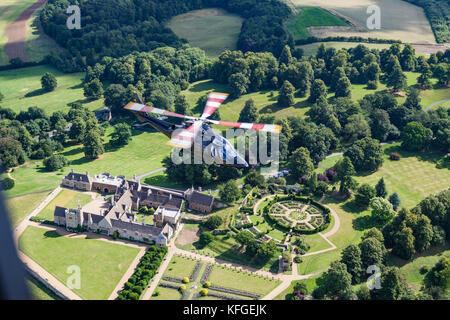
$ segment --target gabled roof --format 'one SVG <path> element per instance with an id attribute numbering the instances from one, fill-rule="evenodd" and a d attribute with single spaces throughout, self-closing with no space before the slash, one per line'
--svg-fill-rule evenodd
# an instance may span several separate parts
<path id="1" fill-rule="evenodd" d="M 73 172 L 70 172 L 65 178 L 65 179 L 75 181 L 82 181 L 88 183 L 90 182 L 90 178 L 85 174 L 81 174 Z"/>
<path id="2" fill-rule="evenodd" d="M 65 217 L 65 214 L 66 208 L 62 207 L 56 206 L 54 212 L 54 216 L 63 217 Z"/>
<path id="3" fill-rule="evenodd" d="M 114 228 L 131 231 L 136 231 L 145 234 L 153 236 L 157 236 L 161 233 L 161 229 L 160 228 L 148 225 L 145 225 L 137 223 L 127 222 L 119 220 L 112 219 L 111 222 L 112 227 Z"/>
<path id="4" fill-rule="evenodd" d="M 214 198 L 213 196 L 204 194 L 200 192 L 196 191 L 192 191 L 189 201 L 192 202 L 207 206 L 211 206 L 213 204 Z"/>

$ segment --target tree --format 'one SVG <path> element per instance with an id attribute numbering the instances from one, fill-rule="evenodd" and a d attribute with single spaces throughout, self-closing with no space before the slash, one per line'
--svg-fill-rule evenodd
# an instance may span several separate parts
<path id="1" fill-rule="evenodd" d="M 226 184 L 219 185 L 219 195 L 220 199 L 226 203 L 231 203 L 239 199 L 240 195 L 240 191 L 235 181 L 236 180 L 230 180 L 225 183 Z"/>
<path id="2" fill-rule="evenodd" d="M 351 83 L 349 79 L 345 76 L 346 77 L 342 77 L 337 81 L 335 93 L 335 97 L 345 97 L 350 98 L 351 96 Z"/>
<path id="3" fill-rule="evenodd" d="M 244 183 L 252 186 L 253 187 L 264 187 L 266 183 L 265 184 L 265 179 L 263 175 L 262 175 L 257 171 L 251 171 L 244 179 Z"/>
<path id="4" fill-rule="evenodd" d="M 356 172 L 352 163 L 348 157 L 344 156 L 343 158 L 336 163 L 335 168 L 337 174 L 336 177 L 339 182 L 340 180 L 340 187 L 339 191 L 344 194 L 349 195 L 349 190 L 356 188 L 357 184 L 355 180 L 351 176 L 357 173 Z"/>
<path id="5" fill-rule="evenodd" d="M 361 114 L 354 114 L 349 117 L 342 131 L 342 134 L 346 142 L 351 143 L 355 142 L 357 140 L 367 137 L 371 137 L 371 130 L 369 125 L 365 117 Z"/>
<path id="6" fill-rule="evenodd" d="M 310 91 L 310 95 L 309 100 L 311 103 L 315 103 L 319 97 L 323 97 L 326 98 L 327 96 L 327 88 L 324 82 L 320 79 L 316 79 L 313 83 Z"/>
<path id="7" fill-rule="evenodd" d="M 341 262 L 345 264 L 347 268 L 347 271 L 351 274 L 352 278 L 352 284 L 356 284 L 359 283 L 363 270 L 362 268 L 361 251 L 357 245 L 351 244 L 344 249 L 341 254 Z"/>
<path id="8" fill-rule="evenodd" d="M 429 128 L 425 128 L 421 123 L 414 121 L 404 126 L 401 132 L 402 144 L 402 148 L 409 151 L 418 151 L 424 149 L 428 145 L 432 138 L 432 132 Z"/>
<path id="9" fill-rule="evenodd" d="M 449 83 L 450 79 L 450 66 L 449 64 L 441 63 L 435 66 L 433 73 L 433 76 L 438 79 L 438 84 L 441 86 L 445 86 Z"/>
<path id="10" fill-rule="evenodd" d="M 257 251 L 258 256 L 263 260 L 266 260 L 271 258 L 277 251 L 277 247 L 274 241 L 270 241 L 268 242 L 263 242 L 259 243 Z"/>
<path id="11" fill-rule="evenodd" d="M 132 137 L 130 127 L 127 123 L 120 123 L 114 126 L 114 131 L 112 134 L 112 142 L 117 145 L 120 146 L 127 145 L 131 139 Z"/>
<path id="12" fill-rule="evenodd" d="M 283 84 L 280 90 L 278 98 L 278 105 L 282 108 L 286 108 L 292 106 L 294 103 L 294 97 L 295 89 L 294 87 L 290 82 L 286 80 Z"/>
<path id="13" fill-rule="evenodd" d="M 415 49 L 410 45 L 412 44 L 405 44 L 400 56 L 400 63 L 404 71 L 414 71 L 415 67 Z"/>
<path id="14" fill-rule="evenodd" d="M 380 144 L 378 140 L 367 137 L 357 141 L 351 146 L 347 150 L 343 155 L 349 157 L 354 166 L 357 171 L 376 171 L 383 163 L 383 151 Z"/>
<path id="15" fill-rule="evenodd" d="M 245 102 L 245 107 L 241 110 L 238 121 L 241 122 L 253 123 L 257 121 L 259 116 L 259 113 L 257 108 L 255 107 L 253 99 L 250 99 Z"/>
<path id="16" fill-rule="evenodd" d="M 102 140 L 100 135 L 97 131 L 93 130 L 87 132 L 83 140 L 84 150 L 85 157 L 88 159 L 96 159 L 105 152 Z"/>
<path id="17" fill-rule="evenodd" d="M 351 284 L 352 278 L 351 274 L 347 272 L 346 266 L 343 262 L 336 261 L 330 264 L 330 268 L 319 277 L 316 281 L 318 287 L 314 290 L 313 295 L 316 298 L 322 298 L 324 295 L 328 298 L 336 300 L 341 299 L 345 299 L 348 295 L 349 292 L 352 292 Z"/>
<path id="18" fill-rule="evenodd" d="M 56 77 L 52 74 L 48 72 L 47 71 L 41 79 L 41 81 L 42 89 L 47 92 L 50 92 L 56 89 L 57 85 L 57 81 Z"/>
<path id="19" fill-rule="evenodd" d="M 382 223 L 386 223 L 391 220 L 394 216 L 395 212 L 391 203 L 387 200 L 383 198 L 379 197 L 374 197 L 370 202 L 370 206 L 372 210 L 371 214 L 374 219 Z"/>
<path id="20" fill-rule="evenodd" d="M 254 241 L 255 241 L 255 238 L 252 233 L 246 230 L 242 231 L 240 231 L 235 237 L 236 240 L 242 245 L 248 245 Z"/>
<path id="21" fill-rule="evenodd" d="M 395 236 L 394 245 L 392 249 L 392 253 L 398 256 L 403 259 L 408 260 L 412 258 L 415 253 L 414 239 L 413 232 L 410 228 L 406 227 L 401 230 L 397 232 Z"/>
<path id="22" fill-rule="evenodd" d="M 410 88 L 407 92 L 407 96 L 406 100 L 404 104 L 405 107 L 411 110 L 422 110 L 421 100 L 420 96 L 420 92 L 418 89 L 414 88 Z"/>
<path id="23" fill-rule="evenodd" d="M 385 267 L 381 274 L 380 281 L 380 288 L 371 290 L 371 298 L 377 300 L 399 300 L 407 291 L 408 285 L 404 276 L 398 267 Z"/>
<path id="24" fill-rule="evenodd" d="M 84 96 L 91 99 L 100 99 L 102 96 L 104 92 L 102 84 L 98 78 L 94 78 L 93 80 L 89 82 L 84 84 Z"/>
<path id="25" fill-rule="evenodd" d="M 444 292 L 450 288 L 450 257 L 442 257 L 436 264 L 426 275 L 424 279 L 424 283 L 427 288 L 436 287 L 440 287 Z"/>
<path id="26" fill-rule="evenodd" d="M 6 169 L 14 167 L 24 163 L 26 157 L 20 142 L 10 137 L 0 138 L 0 162 Z"/>
<path id="27" fill-rule="evenodd" d="M 389 196 L 388 200 L 392 205 L 394 210 L 397 211 L 397 210 L 400 206 L 401 202 L 399 195 L 395 192 Z"/>
<path id="28" fill-rule="evenodd" d="M 69 132 L 69 138 L 72 139 L 76 140 L 80 142 L 84 139 L 86 128 L 86 124 L 84 120 L 80 117 L 76 117 L 72 122 L 72 125 Z"/>
<path id="29" fill-rule="evenodd" d="M 428 63 L 424 62 L 426 63 L 422 68 L 421 74 L 420 75 L 417 80 L 418 85 L 422 88 L 424 89 L 428 89 L 432 87 L 431 79 L 432 75 L 432 72 L 430 67 Z"/>
<path id="30" fill-rule="evenodd" d="M 358 245 L 361 251 L 361 257 L 363 272 L 365 272 L 370 265 L 375 265 L 381 268 L 383 266 L 386 252 L 386 249 L 383 244 L 375 238 L 367 238 Z"/>
<path id="31" fill-rule="evenodd" d="M 12 189 L 15 185 L 15 180 L 12 179 L 8 177 L 7 177 L 3 179 L 0 184 L 0 190 L 8 190 Z"/>
<path id="32" fill-rule="evenodd" d="M 113 112 L 121 112 L 123 108 L 128 102 L 132 101 L 132 97 L 129 96 L 126 88 L 125 88 L 120 84 L 110 84 L 104 93 L 105 100 L 104 102 L 105 106 L 110 107 Z"/>
<path id="33" fill-rule="evenodd" d="M 283 63 L 288 66 L 289 65 L 293 62 L 293 59 L 290 48 L 287 44 L 283 49 L 279 58 L 279 59 L 280 64 Z"/>
<path id="34" fill-rule="evenodd" d="M 296 179 L 300 179 L 304 176 L 310 176 L 314 170 L 314 165 L 310 157 L 309 150 L 303 147 L 300 147 L 293 152 L 290 158 L 290 163 L 291 173 Z"/>
<path id="35" fill-rule="evenodd" d="M 223 218 L 217 215 L 216 215 L 209 217 L 204 223 L 207 228 L 211 230 L 217 229 L 223 222 Z"/>
<path id="36" fill-rule="evenodd" d="M 392 125 L 390 121 L 388 112 L 384 110 L 377 108 L 371 112 L 370 117 L 370 126 L 372 137 L 380 141 L 386 141 L 389 135 L 392 131 Z"/>
<path id="37" fill-rule="evenodd" d="M 402 71 L 400 66 L 396 65 L 388 75 L 387 80 L 387 87 L 392 88 L 393 92 L 397 92 L 403 89 L 407 86 L 406 77 L 404 73 Z"/>
<path id="38" fill-rule="evenodd" d="M 202 232 L 202 233 L 199 240 L 201 244 L 205 246 L 213 241 L 214 241 L 215 237 L 214 236 L 211 232 L 205 231 L 206 232 Z"/>
<path id="39" fill-rule="evenodd" d="M 361 238 L 361 240 L 364 240 L 370 238 L 374 238 L 381 242 L 379 243 L 384 243 L 384 237 L 382 233 L 378 228 L 374 227 L 365 232 Z"/>
<path id="40" fill-rule="evenodd" d="M 55 171 L 60 169 L 68 165 L 68 160 L 62 155 L 52 155 L 44 160 L 43 163 L 47 171 Z"/>
<path id="41" fill-rule="evenodd" d="M 247 93 L 249 84 L 250 84 L 250 80 L 244 74 L 239 72 L 234 74 L 230 76 L 229 81 L 230 90 L 233 97 L 237 98 L 246 93 Z"/>
<path id="42" fill-rule="evenodd" d="M 356 194 L 355 195 L 355 203 L 359 206 L 363 208 L 365 208 L 369 206 L 370 200 L 374 197 L 376 192 L 374 188 L 368 184 L 362 184 L 358 189 Z"/>
<path id="43" fill-rule="evenodd" d="M 178 95 L 174 103 L 175 112 L 180 114 L 187 115 L 192 115 L 190 108 L 185 96 L 183 95 Z"/>
<path id="44" fill-rule="evenodd" d="M 383 176 L 377 183 L 375 187 L 376 192 L 376 196 L 379 197 L 385 198 L 387 195 L 388 194 L 386 185 L 384 181 L 384 180 Z"/>

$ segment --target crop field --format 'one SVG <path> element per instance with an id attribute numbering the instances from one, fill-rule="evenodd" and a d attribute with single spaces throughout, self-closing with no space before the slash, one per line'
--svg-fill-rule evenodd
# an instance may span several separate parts
<path id="1" fill-rule="evenodd" d="M 33 0 L 2 0 L 0 4 L 0 65 L 5 65 L 9 63 L 8 57 L 4 51 L 4 46 L 8 40 L 5 32 L 8 25 L 9 24 L 17 19 L 23 11 L 37 1 Z"/>
<path id="2" fill-rule="evenodd" d="M 381 29 L 362 32 L 342 31 L 337 30 L 333 27 L 328 28 L 323 28 L 314 35 L 323 37 L 330 36 L 357 36 L 387 39 L 400 39 L 404 42 L 408 42 L 435 43 L 435 39 L 428 21 L 422 8 L 400 0 L 336 0 L 332 1 L 326 0 L 290 0 L 294 5 L 301 6 L 318 6 L 335 11 L 349 19 L 354 24 L 360 28 L 366 28 L 366 22 L 369 15 L 366 11 L 370 5 L 376 5 L 380 7 L 381 17 Z"/>
<path id="3" fill-rule="evenodd" d="M 78 238 L 61 236 L 56 232 L 42 228 L 29 226 L 19 238 L 19 249 L 63 283 L 65 283 L 68 276 L 66 272 L 69 266 L 76 265 L 80 267 L 81 273 L 81 288 L 72 290 L 77 294 L 84 299 L 107 299 L 131 263 L 138 253 L 139 249 L 131 247 L 83 237 Z"/>
<path id="4" fill-rule="evenodd" d="M 199 47 L 206 51 L 207 55 L 212 56 L 217 56 L 222 51 L 226 49 L 235 50 L 243 19 L 237 15 L 229 13 L 221 9 L 212 9 L 195 10 L 175 17 L 170 20 L 167 25 L 170 28 L 180 37 L 189 41 L 192 46 Z"/>
<path id="5" fill-rule="evenodd" d="M 85 73 L 79 73 L 65 74 L 50 66 L 44 65 L 0 72 L 0 91 L 5 97 L 0 105 L 5 108 L 10 108 L 17 112 L 24 110 L 31 106 L 35 106 L 43 108 L 49 115 L 56 111 L 68 111 L 67 103 L 79 101 L 91 110 L 95 110 L 103 107 L 103 99 L 96 100 L 91 102 L 86 100 L 83 94 L 82 79 Z M 47 72 L 54 74 L 58 82 L 58 86 L 54 91 L 46 93 L 41 91 L 41 77 Z"/>
<path id="6" fill-rule="evenodd" d="M 70 162 L 69 166 L 63 169 L 63 171 L 50 172 L 46 171 L 40 160 L 31 161 L 13 171 L 11 175 L 16 181 L 15 187 L 7 192 L 8 196 L 53 189 L 61 183 L 61 179 L 73 168 L 75 172 L 88 172 L 93 175 L 105 172 L 109 172 L 113 175 L 124 175 L 130 179 L 134 174 L 139 175 L 162 167 L 162 159 L 170 154 L 171 147 L 166 144 L 168 138 L 161 134 L 156 132 L 148 132 L 132 130 L 133 138 L 128 145 L 118 149 L 109 146 L 108 142 L 113 131 L 113 127 L 107 127 L 105 135 L 105 153 L 95 160 L 87 160 L 84 156 L 83 145 L 75 145 L 65 148 L 62 153 Z"/>
<path id="7" fill-rule="evenodd" d="M 308 38 L 310 34 L 307 29 L 308 27 L 325 26 L 347 26 L 347 23 L 338 17 L 318 7 L 301 7 L 299 14 L 289 20 L 286 24 L 287 29 L 292 33 L 295 39 L 301 39 Z"/>

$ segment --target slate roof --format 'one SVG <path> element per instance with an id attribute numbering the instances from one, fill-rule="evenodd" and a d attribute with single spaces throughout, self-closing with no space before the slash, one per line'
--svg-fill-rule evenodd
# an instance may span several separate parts
<path id="1" fill-rule="evenodd" d="M 65 217 L 65 214 L 66 208 L 62 207 L 56 206 L 54 212 L 54 216 L 63 217 Z"/>
<path id="2" fill-rule="evenodd" d="M 89 177 L 85 174 L 75 173 L 76 172 L 71 172 L 64 178 L 68 180 L 81 181 L 88 183 L 90 182 L 90 181 Z"/>
<path id="3" fill-rule="evenodd" d="M 136 231 L 145 234 L 157 236 L 161 233 L 161 229 L 160 228 L 148 225 L 144 225 L 137 223 L 127 222 L 119 220 L 112 219 L 111 222 L 112 227 L 114 228 L 131 231 Z"/>
<path id="4" fill-rule="evenodd" d="M 199 204 L 207 206 L 211 206 L 213 204 L 214 198 L 213 196 L 204 194 L 200 192 L 196 191 L 193 191 L 190 196 L 190 202 L 194 202 Z"/>
<path id="5" fill-rule="evenodd" d="M 169 195 L 159 195 L 154 193 L 150 194 L 143 192 L 138 192 L 134 194 L 134 195 L 139 198 L 141 202 L 144 201 L 149 201 L 168 208 L 172 208 L 177 209 L 181 208 L 182 203 L 183 199 L 178 197 L 172 196 L 171 199 Z"/>

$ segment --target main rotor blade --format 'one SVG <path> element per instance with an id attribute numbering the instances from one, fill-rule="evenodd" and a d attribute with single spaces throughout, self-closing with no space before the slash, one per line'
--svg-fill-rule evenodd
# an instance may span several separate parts
<path id="1" fill-rule="evenodd" d="M 205 121 L 213 124 L 238 128 L 256 130 L 275 133 L 280 133 L 283 126 L 271 124 L 265 124 L 247 123 L 233 122 L 219 121 L 207 119 Z"/>
<path id="2" fill-rule="evenodd" d="M 192 145 L 196 136 L 200 132 L 203 121 L 201 119 L 200 121 L 196 121 L 189 127 L 183 130 L 172 136 L 171 140 L 166 144 L 170 145 L 174 147 L 185 148 L 190 148 Z"/>
<path id="3" fill-rule="evenodd" d="M 134 112 L 151 113 L 157 114 L 165 116 L 176 117 L 184 119 L 190 119 L 194 120 L 197 119 L 197 118 L 180 114 L 169 111 L 137 103 L 131 102 L 124 107 L 126 109 Z"/>
<path id="4" fill-rule="evenodd" d="M 226 100 L 229 95 L 227 94 L 221 93 L 217 93 L 213 92 L 208 95 L 208 99 L 206 103 L 205 108 L 201 117 L 201 119 L 205 119 L 212 115 L 222 103 Z"/>

